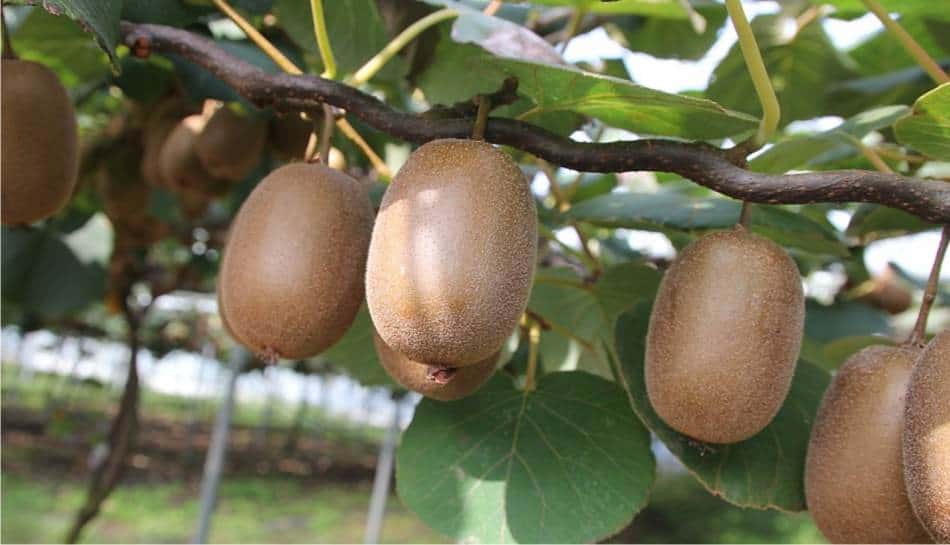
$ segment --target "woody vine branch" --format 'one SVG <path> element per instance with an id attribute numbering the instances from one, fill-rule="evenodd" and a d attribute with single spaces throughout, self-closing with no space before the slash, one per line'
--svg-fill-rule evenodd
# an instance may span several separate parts
<path id="1" fill-rule="evenodd" d="M 556 164 L 579 171 L 596 172 L 655 171 L 673 172 L 732 198 L 767 204 L 801 204 L 825 202 L 863 202 L 876 203 L 903 210 L 936 224 L 950 224 L 950 184 L 887 173 L 861 170 L 841 170 L 779 175 L 752 172 L 733 163 L 726 151 L 705 144 L 656 139 L 602 143 L 577 142 L 554 134 L 533 124 L 511 119 L 488 118 L 484 135 L 486 141 L 519 149 Z M 123 42 L 138 56 L 145 57 L 152 53 L 177 54 L 203 67 L 230 86 L 246 99 L 261 107 L 272 107 L 279 111 L 302 111 L 317 114 L 328 104 L 341 108 L 371 126 L 394 137 L 418 144 L 441 138 L 467 138 L 472 132 L 474 118 L 440 118 L 397 111 L 374 97 L 345 84 L 311 75 L 271 74 L 227 53 L 208 39 L 190 32 L 166 26 L 123 22 L 121 28 Z"/>

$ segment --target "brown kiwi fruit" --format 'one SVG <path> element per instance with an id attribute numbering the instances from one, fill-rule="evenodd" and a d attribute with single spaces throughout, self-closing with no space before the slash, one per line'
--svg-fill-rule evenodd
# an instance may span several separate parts
<path id="1" fill-rule="evenodd" d="M 111 146 L 101 168 L 97 174 L 97 188 L 103 200 L 104 211 L 114 224 L 126 220 L 133 220 L 144 215 L 148 209 L 151 188 L 143 181 L 140 171 L 143 149 L 138 132 L 128 132 Z"/>
<path id="2" fill-rule="evenodd" d="M 930 540 L 914 514 L 906 492 L 902 464 L 901 442 L 907 386 L 919 349 L 876 345 L 863 349 L 849 358 L 838 371 L 821 402 L 811 434 L 806 460 L 804 485 L 808 507 L 816 524 L 826 538 L 835 543 L 926 543 Z"/>
<path id="3" fill-rule="evenodd" d="M 908 389 L 902 440 L 903 446 L 904 475 L 909 499 L 919 520 L 938 543 L 950 543 L 950 330 L 943 330 L 927 345 L 916 361 Z"/>
<path id="4" fill-rule="evenodd" d="M 210 117 L 195 141 L 195 151 L 205 170 L 214 177 L 234 181 L 242 181 L 260 162 L 267 136 L 267 120 L 261 117 L 241 112 L 230 106 L 224 105 L 216 110 Z"/>
<path id="5" fill-rule="evenodd" d="M 804 321 L 804 299 L 800 276 L 794 262 L 780 246 L 741 227 L 702 237 L 686 247 L 664 274 L 652 311 L 646 344 L 645 377 L 649 399 L 661 419 L 674 429 L 692 438 L 711 443 L 731 443 L 750 438 L 768 425 L 780 408 L 789 390 L 800 348 Z"/>
<path id="6" fill-rule="evenodd" d="M 484 360 L 473 365 L 459 368 L 444 368 L 413 361 L 392 349 L 374 331 L 373 340 L 381 364 L 394 381 L 406 388 L 427 397 L 442 401 L 450 401 L 467 397 L 483 386 L 493 374 L 499 357 L 499 351 Z"/>
<path id="7" fill-rule="evenodd" d="M 168 188 L 178 191 L 203 186 L 214 182 L 214 177 L 207 172 L 196 154 L 195 145 L 199 135 L 204 129 L 207 119 L 198 113 L 181 119 L 166 139 L 159 154 L 158 163 L 160 176 Z"/>
<path id="8" fill-rule="evenodd" d="M 866 292 L 859 296 L 858 300 L 879 308 L 891 314 L 899 314 L 907 310 L 912 305 L 912 294 L 903 284 L 892 266 L 888 265 L 884 272 L 870 281 Z"/>
<path id="9" fill-rule="evenodd" d="M 372 319 L 380 336 L 390 347 L 412 360 L 455 368 L 479 363 L 498 351 L 516 325 L 527 303 L 534 270 L 537 233 L 535 204 L 524 175 L 511 157 L 483 141 L 444 139 L 427 143 L 413 153 L 395 177 L 384 196 L 370 246 L 366 278 L 367 300 Z"/>
<path id="10" fill-rule="evenodd" d="M 219 294 L 220 311 L 236 339 L 255 353 L 271 360 L 278 358 L 305 358 L 320 353 L 338 340 L 350 326 L 363 300 L 363 277 L 373 218 L 372 206 L 367 193 L 354 178 L 319 164 L 293 163 L 279 168 L 263 179 L 243 204 L 232 225 L 219 274 Z"/>
<path id="11" fill-rule="evenodd" d="M 312 121 L 303 118 L 297 113 L 273 117 L 270 122 L 269 143 L 274 154 L 279 160 L 286 161 L 301 160 L 304 156 L 310 137 L 315 125 Z M 321 121 L 317 121 L 316 126 L 320 126 Z"/>
<path id="12" fill-rule="evenodd" d="M 148 114 L 144 122 L 142 139 L 143 149 L 141 171 L 146 182 L 155 187 L 163 187 L 167 185 L 161 173 L 159 165 L 159 157 L 163 146 L 168 136 L 183 118 L 194 113 L 194 109 L 190 107 L 183 99 L 177 96 L 170 96 L 157 104 Z"/>
<path id="13" fill-rule="evenodd" d="M 29 224 L 53 215 L 64 207 L 72 195 L 78 175 L 79 150 L 77 125 L 73 105 L 66 90 L 52 71 L 39 63 L 16 59 L 2 59 L 2 143 L 2 162 L 0 168 L 0 219 L 4 225 Z"/>

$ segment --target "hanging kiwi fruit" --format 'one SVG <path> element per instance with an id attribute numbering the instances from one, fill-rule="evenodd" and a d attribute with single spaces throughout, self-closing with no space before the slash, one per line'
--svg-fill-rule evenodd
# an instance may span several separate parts
<path id="1" fill-rule="evenodd" d="M 950 330 L 944 330 L 933 338 L 920 354 L 914 366 L 907 393 L 904 423 L 902 435 L 904 477 L 910 502 L 919 520 L 937 543 L 950 543 Z"/>
<path id="2" fill-rule="evenodd" d="M 677 431 L 695 439 L 712 443 L 734 443 L 753 436 L 769 424 L 780 408 L 789 390 L 800 348 L 804 322 L 804 299 L 800 275 L 794 262 L 780 246 L 737 225 L 733 230 L 714 233 L 700 238 L 685 248 L 664 274 L 653 308 L 646 341 L 645 376 L 649 400 L 662 420 Z"/>
<path id="3" fill-rule="evenodd" d="M 215 178 L 236 182 L 245 179 L 260 162 L 268 134 L 268 126 L 266 118 L 243 110 L 234 105 L 225 104 L 214 111 L 196 137 L 194 143 L 194 151 L 204 170 Z"/>
<path id="4" fill-rule="evenodd" d="M 360 183 L 345 174 L 316 163 L 293 163 L 279 168 L 264 178 L 245 201 L 233 222 L 220 269 L 218 291 L 220 311 L 235 338 L 254 353 L 269 361 L 279 358 L 298 359 L 316 355 L 335 343 L 351 325 L 364 298 L 364 272 L 373 219 L 373 209 L 367 193 Z"/>
<path id="5" fill-rule="evenodd" d="M 78 131 L 73 104 L 66 90 L 52 71 L 39 63 L 13 58 L 2 58 L 2 65 L 2 147 L 2 157 L 0 195 L 0 216 L 4 225 L 24 225 L 52 216 L 63 208 L 71 197 L 77 180 L 79 156 Z"/>
<path id="6" fill-rule="evenodd" d="M 178 191 L 209 185 L 215 181 L 213 176 L 205 169 L 196 152 L 196 143 L 207 122 L 207 117 L 202 114 L 193 114 L 180 120 L 165 139 L 158 157 L 158 167 L 160 176 L 167 188 Z"/>
<path id="7" fill-rule="evenodd" d="M 386 191 L 372 235 L 366 273 L 367 300 L 373 323 L 385 344 L 412 361 L 448 367 L 478 365 L 496 353 L 513 330 L 526 306 L 533 276 L 537 241 L 536 206 L 523 173 L 509 156 L 488 143 L 472 140 L 442 139 L 425 144 L 412 153 Z"/>
<path id="8" fill-rule="evenodd" d="M 906 491 L 902 458 L 902 435 L 908 384 L 919 349 L 907 345 L 894 347 L 877 345 L 865 348 L 849 358 L 839 370 L 824 395 L 815 420 L 807 452 L 804 481 L 807 504 L 817 526 L 830 541 L 836 543 L 927 543 L 930 539 L 914 513 Z"/>
<path id="9" fill-rule="evenodd" d="M 392 349 L 374 331 L 373 340 L 379 360 L 386 371 L 393 380 L 404 387 L 429 398 L 441 401 L 457 400 L 471 395 L 488 381 L 494 372 L 499 356 L 499 351 L 473 365 L 455 368 L 435 366 L 413 361 Z"/>

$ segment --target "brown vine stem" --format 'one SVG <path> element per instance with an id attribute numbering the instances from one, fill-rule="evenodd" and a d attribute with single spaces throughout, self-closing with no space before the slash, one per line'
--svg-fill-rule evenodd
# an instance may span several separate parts
<path id="1" fill-rule="evenodd" d="M 907 344 L 921 346 L 925 338 L 926 326 L 930 310 L 936 298 L 936 294 L 939 280 L 940 272 L 947 248 L 950 237 L 950 225 L 944 225 L 935 258 L 924 293 L 916 322 L 907 341 Z"/>
<path id="2" fill-rule="evenodd" d="M 950 224 L 950 183 L 864 170 L 834 170 L 780 175 L 752 172 L 731 162 L 726 151 L 704 144 L 659 139 L 590 143 L 569 140 L 525 121 L 493 117 L 486 123 L 485 138 L 488 142 L 510 146 L 559 165 L 579 171 L 594 172 L 660 171 L 676 173 L 701 185 L 737 199 L 769 204 L 805 204 L 823 202 L 865 202 L 882 204 L 903 210 L 937 225 Z M 122 22 L 120 29 L 125 45 L 140 45 L 142 50 L 158 53 L 175 53 L 201 66 L 230 86 L 252 103 L 288 112 L 303 111 L 313 114 L 320 112 L 324 103 L 341 108 L 373 127 L 396 138 L 419 144 L 442 138 L 467 138 L 471 133 L 471 118 L 449 118 L 399 112 L 372 96 L 342 83 L 308 75 L 270 74 L 229 54 L 208 39 L 184 30 L 163 26 Z"/>
<path id="3" fill-rule="evenodd" d="M 3 46 L 2 59 L 16 59 L 17 57 L 13 48 L 9 28 L 6 21 L 5 14 L 5 4 L 0 4 L 0 27 L 2 27 L 2 32 L 3 36 L 2 40 Z"/>

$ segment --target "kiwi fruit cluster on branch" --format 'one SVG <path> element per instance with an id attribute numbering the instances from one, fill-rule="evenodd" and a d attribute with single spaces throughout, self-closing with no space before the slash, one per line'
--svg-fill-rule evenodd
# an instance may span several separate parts
<path id="1" fill-rule="evenodd" d="M 310 357 L 323 351 L 345 334 L 365 296 L 375 328 L 375 346 L 382 365 L 398 384 L 434 399 L 451 400 L 473 393 L 492 376 L 502 345 L 515 329 L 525 308 L 533 276 L 536 251 L 536 210 L 525 176 L 514 161 L 492 145 L 479 141 L 437 140 L 414 151 L 386 191 L 375 225 L 366 189 L 353 178 L 320 164 L 294 163 L 268 174 L 245 202 L 234 221 L 220 271 L 218 288 L 220 312 L 232 336 L 265 359 Z"/>
<path id="2" fill-rule="evenodd" d="M 79 139 L 74 107 L 66 90 L 52 71 L 36 62 L 4 57 L 1 62 L 2 81 L 2 166 L 0 192 L 0 219 L 4 225 L 25 225 L 50 217 L 62 209 L 72 197 L 78 175 L 79 151 Z"/>

